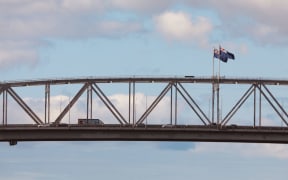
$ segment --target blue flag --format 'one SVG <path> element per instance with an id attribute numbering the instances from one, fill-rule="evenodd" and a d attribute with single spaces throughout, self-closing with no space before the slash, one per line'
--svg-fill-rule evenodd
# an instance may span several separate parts
<path id="1" fill-rule="evenodd" d="M 214 57 L 222 61 L 223 62 L 227 63 L 228 59 L 233 59 L 234 61 L 235 57 L 233 53 L 229 52 L 223 48 L 220 47 L 218 51 L 218 49 L 214 49 Z"/>

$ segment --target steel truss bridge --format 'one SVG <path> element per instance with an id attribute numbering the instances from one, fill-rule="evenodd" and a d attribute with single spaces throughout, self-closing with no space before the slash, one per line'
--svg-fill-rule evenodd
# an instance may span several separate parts
<path id="1" fill-rule="evenodd" d="M 213 142 L 237 142 L 260 143 L 288 143 L 288 115 L 278 97 L 269 89 L 274 88 L 288 87 L 288 80 L 270 79 L 263 79 L 215 77 L 202 77 L 186 76 L 184 77 L 94 77 L 68 79 L 54 79 L 0 82 L 0 90 L 2 105 L 2 122 L 0 125 L 0 141 L 5 141 L 10 142 L 10 145 L 15 145 L 19 141 L 190 141 Z M 64 117 L 68 115 L 70 111 L 80 98 L 84 96 L 85 102 L 84 106 L 86 119 L 91 119 L 95 118 L 93 108 L 93 95 L 97 97 L 103 103 L 117 123 L 107 123 L 104 118 L 104 125 L 81 125 L 77 123 L 63 123 Z M 71 86 L 76 84 L 81 88 L 79 88 L 56 118 L 52 119 L 52 115 L 51 109 L 55 108 L 51 102 L 51 94 L 55 86 Z M 139 84 L 149 84 L 152 92 L 154 86 L 160 86 L 161 90 L 151 103 L 141 108 L 146 110 L 140 115 L 136 116 L 136 100 L 137 88 Z M 44 108 L 41 118 L 34 108 L 24 101 L 28 97 L 21 97 L 17 91 L 24 90 L 29 87 L 41 87 L 45 92 L 37 92 L 43 94 Z M 114 91 L 117 90 L 117 85 L 121 84 L 127 87 L 127 108 L 128 112 L 124 115 L 101 87 L 104 84 L 109 84 Z M 220 95 L 221 89 L 223 85 L 237 88 L 242 86 L 246 89 L 240 97 L 231 107 L 223 117 L 221 106 L 221 97 L 226 94 Z M 253 115 L 249 121 L 249 125 L 241 124 L 233 124 L 233 117 L 250 96 L 253 102 L 252 110 Z M 152 119 L 146 120 L 165 97 L 170 100 L 168 108 L 170 112 L 165 112 L 168 116 L 167 123 L 152 123 L 158 121 Z M 193 90 L 186 87 L 191 86 L 197 87 L 204 84 L 209 88 L 209 94 L 211 101 L 209 104 L 209 113 L 205 113 L 200 101 L 195 100 L 197 97 Z M 11 110 L 9 105 L 11 101 L 16 102 L 25 112 L 31 120 L 31 123 L 13 123 L 15 119 L 9 119 Z M 179 117 L 179 109 L 178 104 L 180 98 L 184 101 L 200 123 L 194 124 L 192 119 L 189 124 L 181 124 Z M 274 112 L 280 120 L 281 124 L 271 126 L 263 125 L 262 118 L 262 101 L 266 102 Z M 80 117 L 72 117 L 77 120 Z M 17 122 L 22 120 L 17 119 Z"/>

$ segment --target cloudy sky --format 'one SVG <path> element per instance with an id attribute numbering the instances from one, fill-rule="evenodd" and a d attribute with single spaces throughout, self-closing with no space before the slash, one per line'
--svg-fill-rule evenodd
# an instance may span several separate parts
<path id="1" fill-rule="evenodd" d="M 288 26 L 285 19 L 288 15 L 288 2 L 281 0 L 205 0 L 160 0 L 154 1 L 144 0 L 8 0 L 0 0 L 0 73 L 2 81 L 53 78 L 70 78 L 90 76 L 177 76 L 191 75 L 200 76 L 212 76 L 212 49 L 220 45 L 235 54 L 236 60 L 221 64 L 221 75 L 226 76 L 266 78 L 288 78 L 288 64 L 285 60 L 288 56 Z M 27 142 L 11 147 L 6 143 L 0 143 L 0 179 L 77 179 L 81 178 L 90 179 L 134 179 L 171 180 L 176 178 L 187 179 L 195 178 L 200 179 L 230 180 L 281 179 L 286 178 L 288 145 L 224 143 L 193 143 L 132 142 Z M 71 93 L 69 87 L 60 87 L 58 95 L 52 95 L 52 102 L 59 105 L 53 112 L 54 117 L 61 103 L 68 102 Z M 119 89 L 111 89 L 108 96 L 120 102 L 128 96 L 123 92 L 117 92 Z M 208 111 L 208 103 L 207 95 L 210 89 L 200 87 L 200 92 L 204 89 L 206 93 L 199 93 L 199 97 Z M 29 91 L 24 98 L 36 107 L 38 102 L 43 100 L 40 96 L 30 97 Z M 274 115 L 267 111 L 263 116 L 267 122 L 273 124 Z M 145 103 L 145 92 L 137 92 L 139 103 Z M 22 116 L 15 107 L 16 113 L 10 112 L 15 122 Z M 161 116 L 167 110 L 164 107 L 155 119 L 165 119 Z M 278 94 L 288 106 L 288 100 L 283 93 Z M 228 100 L 223 101 L 223 106 L 233 103 Z M 77 116 L 81 107 L 71 117 Z"/>

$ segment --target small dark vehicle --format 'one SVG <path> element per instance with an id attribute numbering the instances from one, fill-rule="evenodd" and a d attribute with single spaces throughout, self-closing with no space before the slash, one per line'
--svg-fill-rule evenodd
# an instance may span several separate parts
<path id="1" fill-rule="evenodd" d="M 91 125 L 89 126 L 98 125 L 104 125 L 104 122 L 99 119 L 78 119 L 78 125 Z"/>

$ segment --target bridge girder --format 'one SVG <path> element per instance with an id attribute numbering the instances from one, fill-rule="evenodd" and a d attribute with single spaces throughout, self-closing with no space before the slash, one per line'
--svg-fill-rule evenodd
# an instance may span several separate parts
<path id="1" fill-rule="evenodd" d="M 217 133 L 213 131 L 207 131 L 208 134 L 217 136 L 219 140 L 214 140 L 209 137 L 202 140 L 190 135 L 188 140 L 213 141 L 221 141 L 222 132 L 218 130 L 227 125 L 249 97 L 254 97 L 254 118 L 252 118 L 251 128 L 262 127 L 261 118 L 261 106 L 263 97 L 279 117 L 286 127 L 288 126 L 288 114 L 275 95 L 269 90 L 268 86 L 282 87 L 288 85 L 288 80 L 266 79 L 252 79 L 230 78 L 200 77 L 189 76 L 185 77 L 134 77 L 112 78 L 94 77 L 74 79 L 54 79 L 42 80 L 20 81 L 0 82 L 0 94 L 2 94 L 2 126 L 8 126 L 11 124 L 9 119 L 8 110 L 9 99 L 8 96 L 12 97 L 36 124 L 41 125 L 52 123 L 56 124 L 61 124 L 63 119 L 83 94 L 87 91 L 86 108 L 86 119 L 93 118 L 93 102 L 92 93 L 96 94 L 112 115 L 120 125 L 132 125 L 133 127 L 141 125 L 158 105 L 164 96 L 169 96 L 169 91 L 171 91 L 170 98 L 170 124 L 177 125 L 177 121 L 178 107 L 177 108 L 178 96 L 182 97 L 192 111 L 204 126 L 217 125 L 218 129 Z M 52 106 L 50 102 L 51 95 L 50 94 L 54 85 L 74 85 L 77 84 L 82 86 L 71 99 L 66 106 L 55 119 L 51 119 L 51 112 Z M 240 86 L 243 85 L 248 85 L 249 87 L 223 119 L 220 115 L 219 108 L 219 99 L 220 85 Z M 135 97 L 137 84 L 147 84 L 147 83 L 155 85 L 161 84 L 165 86 L 154 100 L 138 118 L 136 116 L 136 101 Z M 25 103 L 24 97 L 20 96 L 15 89 L 29 87 L 35 87 L 38 86 L 43 86 L 45 90 L 45 98 L 44 116 L 41 118 L 32 107 Z M 99 86 L 103 84 L 126 84 L 128 88 L 128 116 L 126 117 L 114 104 L 109 98 L 106 92 Z M 206 84 L 211 85 L 212 91 L 212 116 L 206 114 L 199 103 L 194 99 L 195 97 L 192 91 L 185 88 L 191 84 L 195 85 L 200 84 Z M 268 142 L 260 138 L 267 139 L 267 134 L 260 132 L 257 140 L 251 141 Z M 269 140 L 271 142 L 285 142 L 286 134 L 277 135 L 281 140 L 277 141 Z M 228 135 L 233 137 L 231 141 L 236 141 L 240 142 L 235 135 L 234 131 Z M 259 124 L 256 124 L 256 106 L 257 102 L 259 111 L 258 120 Z M 182 133 L 178 132 L 172 136 L 175 136 L 175 140 L 182 140 L 178 135 Z M 155 133 L 159 140 L 163 140 L 160 135 Z M 148 135 L 142 140 L 149 140 Z M 236 135 L 246 137 L 243 133 Z M 122 137 L 128 134 L 120 134 L 118 135 Z M 256 97 L 257 91 L 259 96 L 258 101 Z M 228 140 L 223 137 L 223 142 Z M 214 106 L 215 100 L 217 103 L 215 108 Z M 217 109 L 215 117 L 214 109 Z M 256 130 L 253 134 L 258 134 Z M 129 140 L 129 138 L 122 138 L 124 139 Z M 217 96 L 213 95 L 217 92 Z M 200 136 L 202 132 L 197 134 Z M 97 138 L 93 137 L 98 140 L 102 140 Z M 173 96 L 173 89 L 175 94 Z M 226 130 L 223 134 L 227 133 Z M 247 139 L 244 141 L 250 141 Z"/>

